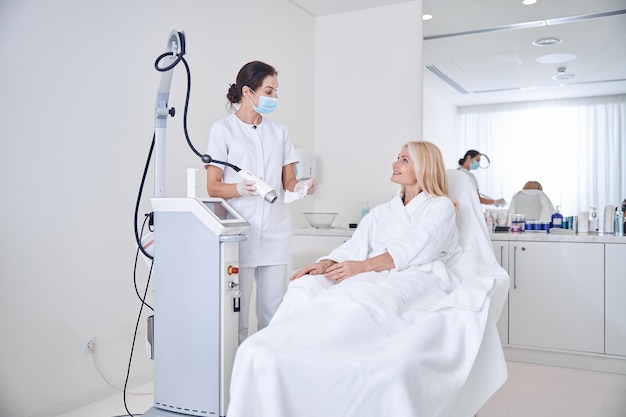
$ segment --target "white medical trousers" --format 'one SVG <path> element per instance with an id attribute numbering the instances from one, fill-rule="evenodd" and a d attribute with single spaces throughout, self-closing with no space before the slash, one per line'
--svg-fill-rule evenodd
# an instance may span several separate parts
<path id="1" fill-rule="evenodd" d="M 257 331 L 267 326 L 278 308 L 286 291 L 287 284 L 286 265 L 272 265 L 268 266 L 259 266 L 255 268 L 240 268 L 239 273 L 240 304 L 239 321 L 239 343 L 241 343 L 247 338 L 249 330 L 249 320 L 251 296 L 254 282 L 256 282 L 256 305 Z"/>

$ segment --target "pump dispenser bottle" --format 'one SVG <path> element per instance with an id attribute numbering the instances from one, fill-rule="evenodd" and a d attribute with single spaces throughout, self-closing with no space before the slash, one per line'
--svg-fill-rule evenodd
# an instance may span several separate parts
<path id="1" fill-rule="evenodd" d="M 550 227 L 553 228 L 562 228 L 563 226 L 563 217 L 561 213 L 560 212 L 560 206 L 556 206 L 556 212 L 552 214 Z"/>
<path id="2" fill-rule="evenodd" d="M 599 230 L 599 219 L 597 215 L 597 212 L 595 207 L 590 207 L 591 211 L 591 217 L 589 220 L 589 231 L 591 232 L 595 232 Z"/>
<path id="3" fill-rule="evenodd" d="M 624 213 L 619 206 L 616 209 L 615 220 L 614 231 L 614 235 L 619 236 L 624 236 Z"/>

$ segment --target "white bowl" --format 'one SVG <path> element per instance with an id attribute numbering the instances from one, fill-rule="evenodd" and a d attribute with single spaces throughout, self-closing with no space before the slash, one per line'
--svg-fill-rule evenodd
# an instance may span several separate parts
<path id="1" fill-rule="evenodd" d="M 338 213 L 332 213 L 310 212 L 303 212 L 308 222 L 312 227 L 321 229 L 330 228 Z"/>

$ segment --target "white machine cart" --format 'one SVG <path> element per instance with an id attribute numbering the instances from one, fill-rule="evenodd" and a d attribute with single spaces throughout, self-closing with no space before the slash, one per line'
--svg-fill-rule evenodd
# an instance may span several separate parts
<path id="1" fill-rule="evenodd" d="M 199 416 L 225 416 L 229 400 L 230 375 L 238 343 L 238 312 L 239 308 L 238 265 L 239 242 L 247 238 L 240 233 L 250 226 L 227 202 L 218 198 L 201 199 L 190 197 L 186 198 L 153 198 L 154 218 L 154 356 L 154 406 L 142 415 L 148 417 L 166 417 L 186 415 Z"/>

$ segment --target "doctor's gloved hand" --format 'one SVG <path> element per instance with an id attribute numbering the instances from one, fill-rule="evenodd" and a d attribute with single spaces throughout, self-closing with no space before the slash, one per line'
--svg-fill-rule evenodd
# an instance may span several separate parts
<path id="1" fill-rule="evenodd" d="M 497 208 L 498 207 L 504 206 L 506 203 L 505 199 L 501 198 L 496 200 L 495 199 L 494 204 Z"/>
<path id="2" fill-rule="evenodd" d="M 314 194 L 317 189 L 317 182 L 314 178 L 310 178 L 305 180 L 299 181 L 294 188 L 294 192 L 303 195 L 310 195 Z"/>
<path id="3" fill-rule="evenodd" d="M 259 195 L 255 186 L 256 182 L 252 180 L 245 180 L 245 179 L 238 183 L 237 184 L 237 192 L 242 196 L 257 196 Z"/>

